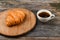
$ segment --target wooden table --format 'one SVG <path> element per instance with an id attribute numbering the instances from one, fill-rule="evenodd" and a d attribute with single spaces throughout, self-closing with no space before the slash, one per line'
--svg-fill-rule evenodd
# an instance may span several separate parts
<path id="1" fill-rule="evenodd" d="M 17 38 L 16 37 L 15 38 L 12 37 L 12 38 L 9 37 L 5 37 L 5 36 L 0 35 L 0 39 L 6 39 L 7 40 L 7 39 L 13 40 L 14 39 L 14 40 L 19 40 L 20 38 L 21 40 L 40 40 L 40 39 L 46 40 L 47 39 L 47 40 L 50 40 L 51 39 L 51 40 L 57 40 L 57 39 L 60 39 L 59 37 L 60 37 L 60 3 L 59 3 L 60 1 L 59 0 L 29 0 L 27 1 L 27 0 L 23 0 L 22 2 L 21 0 L 9 0 L 8 2 L 7 0 L 0 0 L 0 11 L 5 11 L 7 9 L 16 7 L 15 8 L 25 8 L 31 10 L 32 12 L 34 12 L 35 16 L 38 10 L 40 10 L 40 9 L 47 9 L 49 10 L 57 16 L 55 17 L 56 18 L 46 23 L 43 23 L 41 22 L 37 19 L 37 22 L 35 26 L 35 28 L 26 34 L 24 34 L 25 35 L 19 36 Z M 12 38 L 13 38 L 13 39 Z"/>

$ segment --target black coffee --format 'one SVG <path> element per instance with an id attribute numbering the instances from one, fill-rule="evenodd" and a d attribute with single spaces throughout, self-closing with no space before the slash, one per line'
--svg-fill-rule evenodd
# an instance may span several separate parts
<path id="1" fill-rule="evenodd" d="M 43 12 L 39 14 L 40 17 L 44 17 L 45 18 L 50 16 L 51 15 L 46 12 Z"/>

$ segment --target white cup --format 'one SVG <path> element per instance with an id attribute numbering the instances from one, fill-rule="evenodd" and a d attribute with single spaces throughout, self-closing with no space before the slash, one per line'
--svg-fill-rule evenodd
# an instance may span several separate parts
<path id="1" fill-rule="evenodd" d="M 46 22 L 50 20 L 55 18 L 55 15 L 50 12 L 49 10 L 43 9 L 41 11 L 40 9 L 37 13 L 37 18 L 42 22 Z M 45 14 L 42 14 L 43 12 L 44 13 L 45 11 Z M 46 15 L 47 12 L 49 15 Z M 41 14 L 43 15 L 42 17 Z M 47 16 L 49 17 L 44 17 Z M 39 15 L 39 14 L 40 14 L 40 15 Z"/>

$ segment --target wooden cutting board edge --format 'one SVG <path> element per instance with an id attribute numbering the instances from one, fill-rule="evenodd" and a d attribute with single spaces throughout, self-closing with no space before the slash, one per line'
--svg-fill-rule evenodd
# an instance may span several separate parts
<path id="1" fill-rule="evenodd" d="M 34 15 L 34 18 L 35 18 L 35 24 L 33 25 L 33 28 L 22 34 L 19 34 L 22 35 L 27 33 L 36 27 L 34 28 L 36 24 L 36 17 L 35 14 L 29 10 Z M 5 36 L 10 36 L 10 35 L 6 35 L 0 32 L 0 34 L 5 35 Z M 14 35 L 14 36 L 19 36 L 19 35 Z M 0 14 L 1 16 L 2 14 Z M 23 8 L 22 8 L 23 9 Z M 1 12 L 2 13 L 2 12 Z"/>

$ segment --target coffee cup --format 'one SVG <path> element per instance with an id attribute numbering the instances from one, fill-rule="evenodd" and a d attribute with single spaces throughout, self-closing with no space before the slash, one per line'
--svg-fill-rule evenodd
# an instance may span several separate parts
<path id="1" fill-rule="evenodd" d="M 48 10 L 44 9 L 40 10 L 37 12 L 37 18 L 42 22 L 46 22 L 50 20 L 55 18 L 55 15 Z"/>

